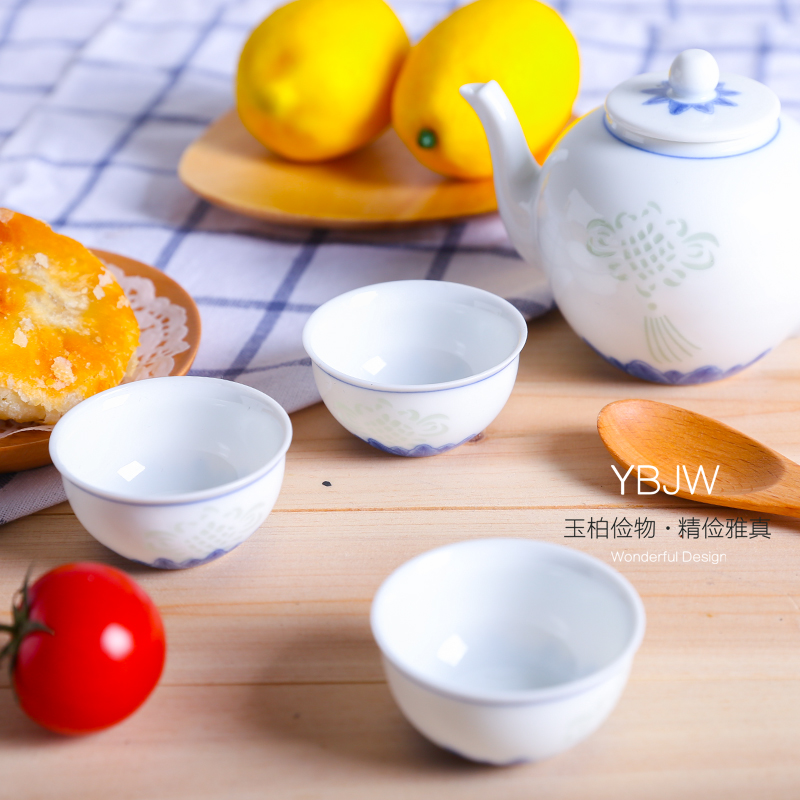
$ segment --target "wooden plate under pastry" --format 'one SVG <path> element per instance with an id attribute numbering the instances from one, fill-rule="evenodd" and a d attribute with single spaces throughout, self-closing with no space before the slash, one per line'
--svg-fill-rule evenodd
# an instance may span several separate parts
<path id="1" fill-rule="evenodd" d="M 178 168 L 179 177 L 192 190 L 212 203 L 245 215 L 284 224 L 338 228 L 365 228 L 428 222 L 487 213 L 497 209 L 492 179 L 453 180 L 434 173 L 419 163 L 391 129 L 369 145 L 353 153 L 331 161 L 313 164 L 291 162 L 269 152 L 246 130 L 234 108 L 218 119 L 184 152 Z"/>
<path id="2" fill-rule="evenodd" d="M 170 374 L 175 376 L 187 374 L 195 358 L 200 342 L 201 324 L 199 310 L 190 296 L 180 285 L 156 268 L 135 260 L 114 253 L 92 248 L 92 252 L 104 261 L 117 267 L 128 275 L 146 277 L 154 283 L 156 297 L 166 297 L 172 303 L 185 308 L 187 333 L 185 341 L 189 344 L 189 348 L 174 356 L 174 365 Z M 51 463 L 48 446 L 51 431 L 33 430 L 18 433 L 0 439 L 0 473 L 14 472 L 42 466 Z"/>

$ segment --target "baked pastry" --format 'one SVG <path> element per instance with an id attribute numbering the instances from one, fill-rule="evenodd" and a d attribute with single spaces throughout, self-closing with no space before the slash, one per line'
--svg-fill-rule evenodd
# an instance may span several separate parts
<path id="1" fill-rule="evenodd" d="M 121 287 L 99 259 L 77 241 L 56 233 L 45 223 L 22 214 L 0 208 L 0 418 L 24 422 L 52 424 L 77 403 L 89 396 L 119 384 L 132 365 L 139 338 L 139 326 Z"/>

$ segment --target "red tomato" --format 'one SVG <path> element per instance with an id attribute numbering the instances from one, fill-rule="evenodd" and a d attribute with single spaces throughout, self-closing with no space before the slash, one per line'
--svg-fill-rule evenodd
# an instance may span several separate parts
<path id="1" fill-rule="evenodd" d="M 40 577 L 28 590 L 27 632 L 22 627 L 24 597 L 15 610 L 16 637 L 22 637 L 12 663 L 13 683 L 19 703 L 26 714 L 44 727 L 65 734 L 87 733 L 109 727 L 131 714 L 144 702 L 156 685 L 162 672 L 165 656 L 164 628 L 157 608 L 141 588 L 121 570 L 95 563 L 76 563 L 61 566 Z M 36 622 L 52 631 L 30 629 Z"/>

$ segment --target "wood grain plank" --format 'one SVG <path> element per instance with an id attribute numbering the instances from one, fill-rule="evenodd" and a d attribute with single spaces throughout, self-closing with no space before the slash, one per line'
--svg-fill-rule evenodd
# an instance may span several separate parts
<path id="1" fill-rule="evenodd" d="M 9 690 L 0 691 L 0 719 L 16 718 L 0 732 L 0 770 L 25 789 L 24 798 L 56 796 L 64 800 L 82 800 L 86 797 L 143 798 L 305 798 L 356 799 L 431 797 L 585 800 L 622 797 L 659 800 L 724 798 L 750 800 L 754 797 L 795 799 L 800 777 L 796 754 L 800 741 L 800 723 L 786 696 L 796 697 L 797 681 L 730 681 L 654 684 L 632 680 L 617 710 L 600 732 L 570 751 L 543 763 L 500 769 L 470 764 L 429 744 L 402 719 L 384 684 L 347 686 L 161 687 L 143 710 L 114 729 L 85 739 L 65 740 L 49 735 L 15 714 Z"/>

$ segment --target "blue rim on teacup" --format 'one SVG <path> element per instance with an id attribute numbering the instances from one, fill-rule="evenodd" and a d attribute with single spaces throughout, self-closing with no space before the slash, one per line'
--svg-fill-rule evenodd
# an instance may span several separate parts
<path id="1" fill-rule="evenodd" d="M 130 393 L 132 384 L 124 384 L 88 398 L 66 413 L 55 427 L 50 437 L 50 454 L 54 464 L 62 476 L 66 476 L 71 482 L 93 495 L 113 501 L 145 505 L 180 504 L 197 502 L 228 494 L 246 486 L 269 473 L 286 454 L 292 439 L 292 427 L 290 417 L 277 401 L 254 388 L 241 384 L 235 384 L 238 391 L 249 393 L 270 405 L 273 411 L 285 424 L 285 434 L 279 449 L 257 470 L 236 480 L 203 490 L 175 494 L 161 498 L 145 497 L 102 490 L 75 475 L 61 456 L 62 441 L 68 434 L 69 427 L 91 415 L 93 407 L 98 404 L 113 403 L 118 396 Z M 166 382 L 204 382 L 219 381 L 226 384 L 232 383 L 220 379 L 189 376 L 168 376 L 151 379 L 143 385 L 147 386 L 151 381 Z"/>
<path id="2" fill-rule="evenodd" d="M 503 369 L 518 356 L 527 339 L 527 323 L 519 310 L 506 300 L 485 290 L 465 284 L 443 281 L 413 280 L 402 280 L 370 285 L 341 294 L 316 309 L 309 318 L 303 330 L 303 345 L 311 360 L 329 375 L 345 383 L 369 389 L 379 388 L 383 391 L 402 393 L 438 391 L 452 389 L 482 381 Z M 324 317 L 333 308 L 359 296 L 389 287 L 414 285 L 435 291 L 453 288 L 464 294 L 504 312 L 518 327 L 518 338 L 512 349 L 495 364 L 474 374 L 459 379 L 428 383 L 409 384 L 401 383 L 385 383 L 379 380 L 370 380 L 356 377 L 335 367 L 320 354 L 314 342 L 315 336 L 319 335 L 318 327 Z"/>

